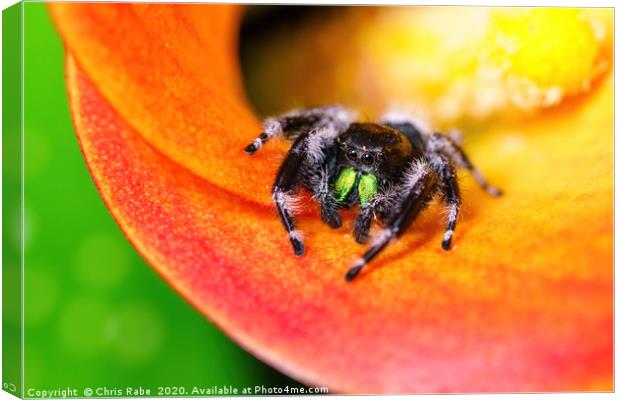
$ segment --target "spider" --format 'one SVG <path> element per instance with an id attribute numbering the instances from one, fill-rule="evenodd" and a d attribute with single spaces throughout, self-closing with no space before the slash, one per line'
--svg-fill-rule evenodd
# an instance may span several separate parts
<path id="1" fill-rule="evenodd" d="M 414 118 L 387 112 L 378 122 L 355 122 L 355 113 L 339 105 L 291 111 L 276 118 L 267 118 L 263 123 L 264 131 L 243 150 L 251 156 L 270 139 L 281 136 L 293 142 L 278 171 L 272 190 L 272 197 L 282 223 L 288 234 L 295 255 L 300 256 L 305 252 L 301 233 L 296 228 L 295 214 L 298 208 L 298 192 L 301 187 L 308 189 L 319 206 L 322 221 L 332 228 L 339 228 L 343 223 L 338 209 L 354 207 L 359 204 L 359 212 L 355 220 L 353 234 L 358 244 L 368 243 L 372 220 L 377 220 L 382 227 L 362 257 L 355 261 L 346 274 L 345 280 L 350 281 L 394 239 L 400 237 L 410 226 L 435 195 L 439 195 L 448 208 L 447 224 L 443 237 L 442 248 L 449 251 L 461 203 L 455 167 L 468 169 L 483 189 L 492 196 L 501 196 L 501 191 L 488 183 L 452 137 L 424 129 Z"/>

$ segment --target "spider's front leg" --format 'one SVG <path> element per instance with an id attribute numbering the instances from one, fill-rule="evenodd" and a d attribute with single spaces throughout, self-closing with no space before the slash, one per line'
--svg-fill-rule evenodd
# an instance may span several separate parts
<path id="1" fill-rule="evenodd" d="M 399 237 L 413 222 L 425 207 L 432 196 L 436 188 L 437 178 L 436 174 L 426 161 L 414 161 L 408 168 L 403 181 L 397 191 L 403 194 L 398 198 L 398 202 L 394 205 L 395 209 L 390 213 L 386 222 L 386 226 L 373 241 L 372 245 L 368 249 L 359 260 L 358 259 L 345 275 L 345 280 L 350 281 L 354 279 L 369 262 L 373 259 L 395 238 Z"/>
<path id="2" fill-rule="evenodd" d="M 320 206 L 322 220 L 334 228 L 340 227 L 342 223 L 338 210 L 338 204 L 329 191 L 330 172 L 334 167 L 330 154 L 334 151 L 333 136 L 338 134 L 328 130 L 313 130 L 298 137 L 292 146 L 280 167 L 271 192 L 282 223 L 286 230 L 293 247 L 295 255 L 301 256 L 304 252 L 304 246 L 301 233 L 297 230 L 294 215 L 297 210 L 297 193 L 301 185 L 307 186 Z"/>
<path id="3" fill-rule="evenodd" d="M 289 140 L 295 140 L 301 135 L 315 129 L 326 128 L 341 132 L 345 130 L 350 124 L 354 120 L 355 116 L 353 112 L 339 105 L 334 105 L 322 107 L 290 111 L 275 118 L 268 118 L 263 121 L 263 132 L 243 149 L 247 154 L 252 155 L 262 147 L 266 142 L 275 137 L 283 137 Z"/>
<path id="4" fill-rule="evenodd" d="M 287 232 L 296 255 L 302 255 L 304 251 L 304 245 L 301 233 L 296 228 L 296 223 L 294 217 L 297 207 L 297 192 L 302 185 L 308 186 L 321 206 L 323 220 L 333 227 L 341 226 L 341 220 L 337 210 L 329 196 L 323 196 L 322 185 L 329 184 L 329 173 L 324 177 L 319 178 L 319 183 L 313 183 L 312 175 L 327 168 L 330 162 L 328 153 L 333 149 L 333 142 L 337 136 L 347 129 L 355 117 L 354 113 L 340 106 L 336 105 L 311 109 L 291 111 L 276 118 L 269 118 L 264 121 L 264 131 L 251 143 L 243 150 L 252 156 L 263 144 L 273 137 L 281 136 L 294 142 L 279 169 L 272 191 L 272 197 L 283 225 Z"/>
<path id="5" fill-rule="evenodd" d="M 336 229 L 342 226 L 342 220 L 339 211 L 339 205 L 337 200 L 333 194 L 330 185 L 330 177 L 333 175 L 335 167 L 329 163 L 325 163 L 327 164 L 308 173 L 308 187 L 312 194 L 314 200 L 318 203 L 320 208 L 321 220 L 333 229 Z"/>
<path id="6" fill-rule="evenodd" d="M 321 207 L 321 215 L 323 220 L 333 227 L 340 227 L 341 221 L 335 201 L 329 193 L 329 183 L 330 171 L 335 168 L 333 154 L 335 150 L 334 144 L 336 137 L 342 133 L 349 125 L 343 116 L 330 107 L 327 112 L 323 109 L 316 114 L 320 116 L 320 122 L 310 123 L 309 119 L 304 120 L 313 127 L 299 134 L 280 167 L 272 191 L 274 201 L 282 222 L 288 234 L 296 255 L 302 255 L 304 251 L 304 245 L 300 232 L 296 230 L 294 218 L 296 194 L 302 184 L 311 190 Z M 314 114 L 310 113 L 303 118 Z"/>
<path id="7" fill-rule="evenodd" d="M 353 232 L 356 242 L 360 244 L 364 244 L 368 242 L 371 224 L 376 215 L 388 212 L 391 206 L 397 202 L 399 193 L 390 186 L 388 186 L 374 197 L 365 205 L 361 206 L 359 214 L 356 218 Z"/>
<path id="8" fill-rule="evenodd" d="M 287 232 L 293 248 L 295 255 L 300 256 L 304 253 L 304 245 L 302 235 L 296 228 L 296 223 L 294 216 L 298 208 L 297 203 L 298 198 L 297 194 L 304 175 L 304 163 L 306 156 L 307 139 L 308 135 L 307 133 L 298 138 L 294 143 L 286 157 L 280 166 L 277 176 L 272 189 L 272 197 L 279 215 L 282 223 Z"/>
<path id="9" fill-rule="evenodd" d="M 355 221 L 353 233 L 356 242 L 360 244 L 364 244 L 368 242 L 369 237 L 369 233 L 372 221 L 374 218 L 376 213 L 373 206 L 370 201 L 365 207 L 361 207 L 360 211 Z"/>

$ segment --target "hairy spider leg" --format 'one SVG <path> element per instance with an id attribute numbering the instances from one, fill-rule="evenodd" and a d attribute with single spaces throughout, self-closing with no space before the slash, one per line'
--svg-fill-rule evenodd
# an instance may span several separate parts
<path id="1" fill-rule="evenodd" d="M 263 121 L 263 132 L 243 149 L 247 154 L 252 155 L 257 151 L 268 141 L 272 138 L 281 136 L 288 140 L 295 140 L 302 134 L 321 127 L 331 127 L 344 132 L 353 119 L 353 114 L 349 111 L 341 106 L 336 105 L 303 110 L 294 110 L 284 114 L 276 118 L 268 118 Z"/>
<path id="2" fill-rule="evenodd" d="M 415 220 L 419 214 L 426 206 L 436 189 L 437 177 L 436 173 L 424 162 L 418 160 L 411 163 L 410 170 L 405 175 L 405 179 L 401 186 L 402 191 L 407 194 L 402 197 L 400 205 L 396 212 L 392 214 L 387 222 L 386 227 L 378 235 L 374 240 L 374 242 L 363 255 L 360 259 L 355 262 L 345 275 L 345 281 L 351 281 L 357 277 L 364 267 L 380 253 L 389 243 L 393 239 L 400 236 Z"/>
<path id="3" fill-rule="evenodd" d="M 500 190 L 488 184 L 478 169 L 474 166 L 454 139 L 439 133 L 435 133 L 426 136 L 428 142 L 426 146 L 431 154 L 429 158 L 434 169 L 440 177 L 443 198 L 448 207 L 448 218 L 447 225 L 442 242 L 443 250 L 449 250 L 460 210 L 460 194 L 455 171 L 444 157 L 448 157 L 455 165 L 470 171 L 480 186 L 493 196 L 502 195 Z M 405 120 L 393 121 L 386 119 L 386 124 L 404 133 L 415 146 L 423 145 L 423 135 L 413 123 Z"/>
<path id="4" fill-rule="evenodd" d="M 269 118 L 264 121 L 264 131 L 243 150 L 247 153 L 253 154 L 272 137 L 281 136 L 294 142 L 279 170 L 272 191 L 272 196 L 282 222 L 287 231 L 296 255 L 301 255 L 305 252 L 302 235 L 296 228 L 294 217 L 297 206 L 297 193 L 300 185 L 305 184 L 310 190 L 320 206 L 322 220 L 333 228 L 340 227 L 342 223 L 338 210 L 338 204 L 329 191 L 330 178 L 335 166 L 327 162 L 325 151 L 334 148 L 330 144 L 336 136 L 346 130 L 355 116 L 352 112 L 341 106 L 336 105 L 303 110 L 295 110 L 274 118 Z"/>
<path id="5" fill-rule="evenodd" d="M 381 189 L 382 190 L 364 206 L 361 207 L 355 221 L 353 234 L 357 243 L 364 244 L 368 242 L 370 229 L 372 221 L 378 213 L 386 212 L 397 203 L 399 192 L 391 186 L 388 186 Z"/>
<path id="6" fill-rule="evenodd" d="M 463 150 L 450 138 L 439 133 L 433 133 L 428 142 L 429 150 L 435 152 L 442 154 L 450 160 L 457 166 L 468 170 L 481 187 L 491 196 L 497 197 L 502 195 L 502 191 L 499 189 L 489 184 L 482 174 L 471 162 Z"/>
<path id="7" fill-rule="evenodd" d="M 276 119 L 272 118 L 268 118 L 263 121 L 263 131 L 249 144 L 243 150 L 249 155 L 253 155 L 257 151 L 269 140 L 274 137 L 283 136 L 283 126 L 282 122 Z"/>
<path id="8" fill-rule="evenodd" d="M 294 219 L 294 215 L 297 209 L 296 196 L 300 185 L 303 172 L 303 164 L 305 157 L 306 140 L 308 133 L 297 138 L 279 169 L 272 190 L 272 197 L 275 204 L 282 223 L 287 232 L 293 248 L 295 255 L 300 256 L 304 254 L 304 245 L 302 235 L 296 228 L 296 224 Z"/>
<path id="9" fill-rule="evenodd" d="M 334 229 L 338 228 L 342 226 L 342 220 L 339 211 L 339 206 L 338 201 L 332 192 L 330 184 L 330 177 L 334 174 L 335 166 L 326 164 L 308 172 L 308 187 L 315 201 L 319 204 L 321 216 L 321 220 L 329 226 Z"/>
<path id="10" fill-rule="evenodd" d="M 302 235 L 296 228 L 294 217 L 297 207 L 297 192 L 302 184 L 309 188 L 315 198 L 319 203 L 321 210 L 321 217 L 330 227 L 337 228 L 342 224 L 336 199 L 332 196 L 329 190 L 329 181 L 330 173 L 336 166 L 327 161 L 326 152 L 334 151 L 333 138 L 340 133 L 331 127 L 316 129 L 303 133 L 296 139 L 280 167 L 272 191 L 273 199 L 283 224 L 288 233 L 296 255 L 301 255 L 305 252 Z"/>
<path id="11" fill-rule="evenodd" d="M 431 166 L 439 177 L 440 181 L 439 190 L 440 190 L 444 201 L 448 208 L 447 223 L 442 242 L 442 248 L 446 251 L 450 249 L 452 239 L 456 226 L 461 204 L 460 192 L 457 178 L 455 170 L 445 158 L 440 155 L 436 154 L 431 156 Z"/>
<path id="12" fill-rule="evenodd" d="M 375 213 L 373 205 L 370 201 L 366 206 L 360 208 L 360 211 L 357 216 L 355 221 L 353 234 L 356 242 L 360 244 L 364 244 L 368 242 L 371 223 L 374 218 Z"/>

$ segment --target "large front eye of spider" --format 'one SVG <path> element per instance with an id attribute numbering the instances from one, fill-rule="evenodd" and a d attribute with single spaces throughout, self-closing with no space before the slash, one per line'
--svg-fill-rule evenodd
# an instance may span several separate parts
<path id="1" fill-rule="evenodd" d="M 369 166 L 375 163 L 375 158 L 373 154 L 369 153 L 363 153 L 361 157 L 361 159 L 362 163 Z"/>
<path id="2" fill-rule="evenodd" d="M 346 157 L 351 161 L 357 161 L 357 152 L 356 150 L 351 148 L 352 149 L 347 150 L 346 153 Z"/>

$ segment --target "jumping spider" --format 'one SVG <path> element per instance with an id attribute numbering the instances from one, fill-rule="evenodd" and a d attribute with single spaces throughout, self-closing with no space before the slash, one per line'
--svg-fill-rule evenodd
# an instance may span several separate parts
<path id="1" fill-rule="evenodd" d="M 377 219 L 383 227 L 361 258 L 354 263 L 345 276 L 346 281 L 352 281 L 367 264 L 381 252 L 391 240 L 402 235 L 435 195 L 439 194 L 448 207 L 447 224 L 442 243 L 443 250 L 449 250 L 460 207 L 460 196 L 455 167 L 468 169 L 483 189 L 493 196 L 501 196 L 501 191 L 490 185 L 473 165 L 451 137 L 422 130 L 412 118 L 387 114 L 376 123 L 354 122 L 355 114 L 338 105 L 302 110 L 295 110 L 275 118 L 269 118 L 264 121 L 264 131 L 243 150 L 252 155 L 270 138 L 281 136 L 294 142 L 280 167 L 272 191 L 273 200 L 296 255 L 304 254 L 304 244 L 294 218 L 298 189 L 303 186 L 308 189 L 320 207 L 321 219 L 333 229 L 342 226 L 339 208 L 350 208 L 359 203 L 360 209 L 354 224 L 354 237 L 358 243 L 367 243 L 372 220 Z"/>

